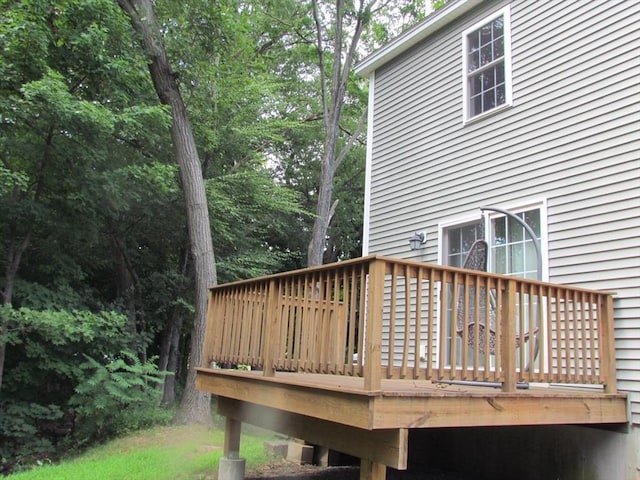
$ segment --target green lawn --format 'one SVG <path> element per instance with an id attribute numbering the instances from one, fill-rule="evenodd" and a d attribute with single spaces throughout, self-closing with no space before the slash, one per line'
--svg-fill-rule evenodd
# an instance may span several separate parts
<path id="1" fill-rule="evenodd" d="M 91 450 L 75 459 L 56 465 L 40 467 L 30 471 L 16 474 L 6 477 L 11 480 L 187 480 L 213 480 L 217 478 L 218 461 L 222 455 L 223 429 L 210 430 L 199 426 L 181 426 L 156 428 L 114 441 Z M 254 430 L 249 432 L 243 432 L 241 443 L 241 456 L 247 460 L 247 469 L 270 461 L 264 451 L 263 445 L 265 440 L 273 438 L 272 434 Z"/>

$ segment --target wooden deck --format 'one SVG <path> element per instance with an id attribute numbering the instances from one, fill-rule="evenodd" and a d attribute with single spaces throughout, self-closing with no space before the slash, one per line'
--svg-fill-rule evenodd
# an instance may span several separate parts
<path id="1" fill-rule="evenodd" d="M 225 455 L 233 455 L 239 447 L 241 422 L 251 423 L 362 458 L 362 479 L 384 479 L 385 465 L 400 469 L 407 468 L 408 430 L 424 428 L 570 424 L 618 424 L 627 423 L 626 398 L 615 389 L 612 294 L 497 275 L 381 257 L 366 258 L 211 288 L 204 352 L 206 363 L 197 373 L 198 388 L 217 395 L 219 412 L 227 417 Z M 494 322 L 484 329 L 481 320 Z"/>

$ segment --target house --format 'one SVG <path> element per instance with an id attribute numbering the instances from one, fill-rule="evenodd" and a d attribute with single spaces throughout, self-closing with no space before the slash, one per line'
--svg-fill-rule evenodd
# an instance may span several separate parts
<path id="1" fill-rule="evenodd" d="M 509 1 L 453 0 L 359 64 L 356 71 L 370 82 L 364 258 L 212 287 L 202 364 L 197 373 L 197 386 L 218 396 L 218 411 L 226 417 L 224 469 L 219 478 L 239 478 L 240 423 L 249 422 L 361 458 L 361 479 L 384 480 L 387 467 L 406 469 L 416 459 L 470 468 L 480 478 L 637 479 L 640 438 L 640 79 L 640 3 L 624 1 Z M 470 270 L 463 262 L 476 239 L 487 238 L 488 272 Z M 218 368 L 226 364 L 250 365 L 251 371 Z M 413 236 L 418 248 L 411 251 L 407 240 Z"/>
<path id="2" fill-rule="evenodd" d="M 615 349 L 618 389 L 629 393 L 630 431 L 614 449 L 627 463 L 626 478 L 639 478 L 640 413 L 640 3 L 625 1 L 491 1 L 455 0 L 360 63 L 356 71 L 370 82 L 367 187 L 365 214 L 365 252 L 458 266 L 475 239 L 486 236 L 490 243 L 489 270 L 533 278 L 539 273 L 548 282 L 615 291 Z M 481 218 L 480 206 L 504 208 L 530 223 L 541 241 L 542 267 L 538 273 L 532 242 L 520 226 L 499 212 L 487 210 Z M 407 250 L 407 239 L 416 231 L 427 239 L 418 250 Z M 585 432 L 578 431 L 573 439 L 576 443 Z M 502 442 L 511 438 L 502 432 Z"/>

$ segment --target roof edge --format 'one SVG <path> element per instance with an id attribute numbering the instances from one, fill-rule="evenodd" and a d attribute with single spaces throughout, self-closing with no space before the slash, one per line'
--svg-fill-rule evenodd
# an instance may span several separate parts
<path id="1" fill-rule="evenodd" d="M 445 5 L 428 16 L 421 22 L 412 28 L 406 31 L 365 58 L 355 66 L 355 72 L 362 77 L 367 77 L 377 69 L 387 63 L 418 43 L 425 38 L 447 25 L 484 1 L 485 0 L 458 0 Z"/>

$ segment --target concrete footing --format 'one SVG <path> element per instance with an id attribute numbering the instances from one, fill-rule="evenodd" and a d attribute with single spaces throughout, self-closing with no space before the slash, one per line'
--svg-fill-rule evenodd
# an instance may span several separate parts
<path id="1" fill-rule="evenodd" d="M 297 463 L 302 464 L 312 464 L 313 462 L 314 449 L 312 445 L 305 444 L 297 441 L 293 441 L 288 444 L 287 455 L 287 460 Z"/>
<path id="2" fill-rule="evenodd" d="M 242 458 L 230 458 L 224 457 L 219 460 L 218 480 L 243 480 L 244 478 L 246 461 Z"/>

